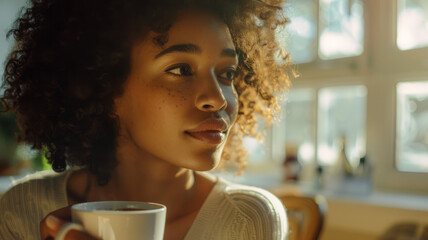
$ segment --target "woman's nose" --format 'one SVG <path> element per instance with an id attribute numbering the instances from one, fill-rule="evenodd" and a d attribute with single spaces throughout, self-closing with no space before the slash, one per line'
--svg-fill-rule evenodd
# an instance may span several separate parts
<path id="1" fill-rule="evenodd" d="M 198 95 L 197 95 L 195 104 L 198 109 L 202 111 L 211 111 L 213 112 L 226 109 L 227 105 L 227 101 L 225 97 L 222 89 L 217 79 L 217 77 L 214 73 L 204 79 L 199 79 L 198 82 L 202 84 L 199 85 L 200 89 Z"/>

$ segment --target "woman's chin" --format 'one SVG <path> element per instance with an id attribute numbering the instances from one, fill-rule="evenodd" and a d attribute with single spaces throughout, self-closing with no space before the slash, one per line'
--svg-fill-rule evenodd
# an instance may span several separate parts
<path id="1" fill-rule="evenodd" d="M 205 156 L 205 157 L 195 159 L 191 162 L 187 168 L 190 169 L 197 171 L 209 171 L 213 170 L 218 167 L 218 166 L 220 162 L 220 157 L 214 156 L 208 156 L 210 157 Z"/>

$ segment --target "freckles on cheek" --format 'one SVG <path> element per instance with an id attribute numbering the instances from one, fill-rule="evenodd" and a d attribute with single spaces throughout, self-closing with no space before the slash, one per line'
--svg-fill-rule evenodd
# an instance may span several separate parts
<path id="1" fill-rule="evenodd" d="M 167 87 L 165 87 L 166 92 L 167 90 L 168 99 L 170 99 L 175 103 L 175 107 L 177 108 L 183 105 L 186 100 L 187 102 L 188 97 L 180 90 Z M 163 100 L 163 103 L 165 103 L 165 100 Z"/>

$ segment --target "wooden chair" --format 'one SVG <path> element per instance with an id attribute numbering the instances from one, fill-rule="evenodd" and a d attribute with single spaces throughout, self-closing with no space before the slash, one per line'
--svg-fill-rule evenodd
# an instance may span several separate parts
<path id="1" fill-rule="evenodd" d="M 327 204 L 326 200 L 323 196 L 319 195 L 312 197 L 299 196 L 287 195 L 277 195 L 278 197 L 283 203 L 286 209 L 289 222 L 289 229 L 288 240 L 314 240 L 319 239 L 320 235 L 322 231 L 324 219 L 327 208 Z"/>

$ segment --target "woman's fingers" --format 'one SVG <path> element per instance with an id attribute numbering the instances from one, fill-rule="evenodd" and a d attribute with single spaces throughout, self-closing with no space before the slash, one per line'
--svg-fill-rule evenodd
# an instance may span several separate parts
<path id="1" fill-rule="evenodd" d="M 99 239 L 94 237 L 85 232 L 74 230 L 70 230 L 66 235 L 64 239 L 65 240 L 101 240 Z"/>
<path id="2" fill-rule="evenodd" d="M 67 221 L 71 221 L 71 214 L 70 207 L 65 207 L 52 212 L 43 219 L 40 224 L 40 228 L 41 236 L 43 240 L 50 238 L 55 237 L 56 233 L 63 224 Z"/>
<path id="3" fill-rule="evenodd" d="M 71 222 L 71 214 L 70 207 L 65 207 L 52 212 L 43 219 L 40 224 L 41 238 L 44 240 L 48 239 L 52 239 L 56 236 L 59 229 L 66 223 Z M 79 239 L 84 240 L 94 240 L 98 239 L 93 237 L 85 232 L 73 229 L 68 231 L 64 239 L 65 240 L 75 240 Z"/>
<path id="4" fill-rule="evenodd" d="M 56 233 L 65 222 L 64 220 L 60 219 L 53 215 L 49 214 L 45 219 L 44 218 L 40 224 L 40 228 L 42 237 L 42 239 L 45 239 L 49 237 L 53 237 L 56 236 Z"/>

